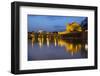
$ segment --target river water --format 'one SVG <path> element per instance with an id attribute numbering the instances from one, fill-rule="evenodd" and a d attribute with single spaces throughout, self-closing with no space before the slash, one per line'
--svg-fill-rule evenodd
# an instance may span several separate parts
<path id="1" fill-rule="evenodd" d="M 87 43 L 81 40 L 77 41 L 79 40 L 73 40 L 61 39 L 53 38 L 55 39 L 45 38 L 46 39 L 42 38 L 38 38 L 36 41 L 33 37 L 32 39 L 28 39 L 28 61 L 39 60 L 49 60 L 64 59 L 77 59 L 84 58 L 88 58 L 88 47 Z"/>

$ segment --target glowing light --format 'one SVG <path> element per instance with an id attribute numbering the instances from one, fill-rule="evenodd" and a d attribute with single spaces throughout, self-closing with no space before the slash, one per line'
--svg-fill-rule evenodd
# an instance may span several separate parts
<path id="1" fill-rule="evenodd" d="M 49 38 L 46 38 L 47 42 L 47 46 L 49 47 L 50 41 L 49 43 Z"/>
<path id="2" fill-rule="evenodd" d="M 85 48 L 87 51 L 88 49 L 88 45 L 86 43 Z"/>
<path id="3" fill-rule="evenodd" d="M 64 46 L 66 51 L 72 54 L 70 55 L 74 55 L 73 54 L 78 52 L 78 50 L 79 52 L 82 47 L 82 45 L 81 44 L 77 44 L 69 43 L 61 39 L 59 40 L 58 41 L 58 45 L 62 47 Z"/>
<path id="4" fill-rule="evenodd" d="M 35 38 L 32 38 L 32 48 L 34 45 Z"/>
<path id="5" fill-rule="evenodd" d="M 43 45 L 43 43 L 44 39 L 42 38 L 38 38 L 39 47 L 41 48 Z"/>
<path id="6" fill-rule="evenodd" d="M 81 25 L 76 22 L 72 22 L 71 24 L 67 24 L 66 26 L 66 30 L 62 32 L 58 32 L 58 34 L 66 34 L 74 31 L 81 32 L 82 30 L 81 26 L 79 26 Z"/>
<path id="7" fill-rule="evenodd" d="M 57 40 L 58 39 L 54 38 L 54 43 L 56 47 L 57 44 Z"/>

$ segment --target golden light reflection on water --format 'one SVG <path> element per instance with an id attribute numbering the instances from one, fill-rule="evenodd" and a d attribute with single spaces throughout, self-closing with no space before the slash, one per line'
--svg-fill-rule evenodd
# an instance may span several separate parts
<path id="1" fill-rule="evenodd" d="M 40 49 L 43 45 L 44 38 L 42 37 L 43 38 L 38 38 L 38 42 Z"/>
<path id="2" fill-rule="evenodd" d="M 57 40 L 58 39 L 54 38 L 54 45 L 57 46 Z"/>
<path id="3" fill-rule="evenodd" d="M 49 48 L 50 43 L 49 38 L 46 38 L 47 45 Z"/>
<path id="4" fill-rule="evenodd" d="M 32 33 L 31 35 L 32 39 L 32 48 L 34 45 L 35 37 Z"/>
<path id="5" fill-rule="evenodd" d="M 51 47 L 49 46 L 54 44 L 55 47 L 58 47 L 56 46 L 60 47 L 64 47 L 66 52 L 68 52 L 72 55 L 78 52 L 83 48 L 86 50 L 88 49 L 87 43 L 86 45 L 84 44 L 79 43 L 75 43 L 69 42 L 60 38 L 55 38 L 55 37 L 52 39 L 48 38 L 50 37 L 45 38 L 41 37 L 38 37 L 38 41 L 37 42 L 40 48 L 42 48 L 45 43 L 47 46 L 47 47 Z M 32 38 L 31 42 L 32 40 L 32 47 L 35 43 L 33 42 L 35 42 L 35 38 Z"/>
<path id="6" fill-rule="evenodd" d="M 88 49 L 88 45 L 86 43 L 85 48 L 87 51 Z"/>

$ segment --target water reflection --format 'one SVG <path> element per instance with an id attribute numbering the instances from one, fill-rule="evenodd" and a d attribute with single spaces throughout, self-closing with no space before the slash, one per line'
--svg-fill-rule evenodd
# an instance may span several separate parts
<path id="1" fill-rule="evenodd" d="M 50 42 L 48 37 L 47 39 L 46 37 L 47 46 L 49 47 Z"/>
<path id="2" fill-rule="evenodd" d="M 40 49 L 41 48 L 45 45 L 48 47 L 49 47 L 54 44 L 55 47 L 63 47 L 65 50 L 67 52 L 73 56 L 73 55 L 82 50 L 87 51 L 88 49 L 88 45 L 84 42 L 80 41 L 82 40 L 77 40 L 77 42 L 74 41 L 76 40 L 70 39 L 72 40 L 63 39 L 55 37 L 52 38 L 52 39 L 47 36 L 45 39 L 43 36 L 38 36 L 37 40 L 38 39 L 37 41 L 34 36 L 31 40 L 32 47 L 34 48 L 34 46 L 37 42 L 39 44 L 37 45 Z M 38 50 L 37 49 L 37 51 L 38 51 Z"/>
<path id="3" fill-rule="evenodd" d="M 36 35 L 32 33 L 33 34 L 30 34 L 28 41 L 28 59 L 29 61 L 34 60 L 48 60 L 63 59 L 72 59 L 87 58 L 88 56 L 88 48 L 87 41 L 82 39 L 77 39 L 73 38 L 69 39 L 71 38 L 68 39 L 66 38 L 67 39 L 63 38 L 65 39 L 62 38 L 57 34 L 56 33 L 52 34 L 48 33 L 43 35 L 43 33 L 42 35 L 40 31 L 40 34 L 36 34 Z"/>
<path id="4" fill-rule="evenodd" d="M 40 49 L 43 45 L 44 38 L 42 37 L 43 38 L 38 38 L 38 42 Z"/>

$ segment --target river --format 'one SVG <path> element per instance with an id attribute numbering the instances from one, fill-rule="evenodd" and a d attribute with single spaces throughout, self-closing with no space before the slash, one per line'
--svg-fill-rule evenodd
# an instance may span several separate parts
<path id="1" fill-rule="evenodd" d="M 47 38 L 43 39 L 45 38 L 37 38 L 37 40 L 33 38 L 32 39 L 28 39 L 28 61 L 39 60 L 49 60 L 64 59 L 77 59 L 84 58 L 88 58 L 88 44 L 81 40 L 77 41 L 79 40 L 73 40 L 75 41 L 71 40 L 62 39 L 54 38 L 53 39 Z"/>

